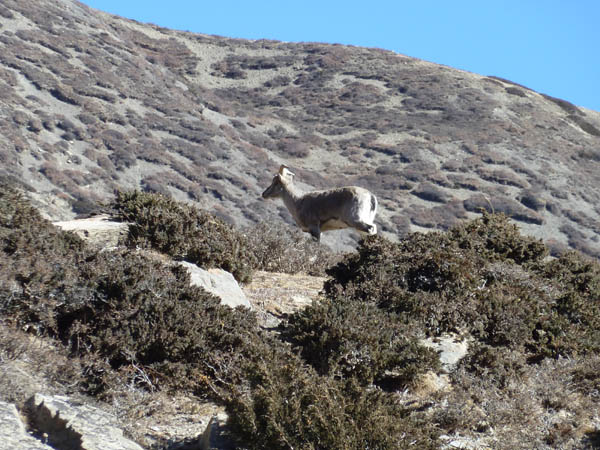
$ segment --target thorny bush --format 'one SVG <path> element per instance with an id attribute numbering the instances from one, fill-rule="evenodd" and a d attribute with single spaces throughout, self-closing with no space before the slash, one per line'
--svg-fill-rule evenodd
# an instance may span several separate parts
<path id="1" fill-rule="evenodd" d="M 214 215 L 160 194 L 133 191 L 129 192 L 119 192 L 111 206 L 114 217 L 122 221 L 131 222 L 125 244 L 131 248 L 153 248 L 176 259 L 182 259 L 203 267 L 219 267 L 232 273 L 238 281 L 245 282 L 250 280 L 256 261 L 253 253 L 248 249 L 248 238 Z"/>
<path id="2" fill-rule="evenodd" d="M 353 378 L 363 385 L 375 384 L 389 388 L 399 388 L 407 385 L 417 376 L 431 369 L 439 369 L 439 360 L 437 354 L 432 350 L 419 345 L 417 337 L 413 335 L 414 331 L 402 324 L 397 315 L 377 308 L 374 304 L 357 301 L 344 301 L 338 298 L 316 302 L 291 316 L 282 331 L 282 336 L 299 349 L 302 357 L 322 375 L 331 375 L 337 378 Z"/>
<path id="3" fill-rule="evenodd" d="M 367 448 L 390 449 L 407 448 L 413 444 L 415 448 L 430 449 L 437 448 L 437 431 L 434 425 L 409 416 L 408 412 L 395 401 L 392 394 L 387 394 L 377 389 L 365 388 L 356 383 L 355 379 L 337 380 L 330 376 L 321 376 L 292 354 L 273 348 L 269 353 L 247 366 L 246 382 L 240 386 L 235 386 L 227 403 L 227 410 L 230 416 L 230 424 L 236 437 L 244 447 L 255 449 L 288 449 L 292 448 L 313 449 L 363 449 Z"/>
<path id="4" fill-rule="evenodd" d="M 546 261 L 547 249 L 540 241 L 520 235 L 515 225 L 511 224 L 506 216 L 484 214 L 482 218 L 456 226 L 446 233 L 411 234 L 401 243 L 393 243 L 381 237 L 370 237 L 363 240 L 356 254 L 351 254 L 327 272 L 331 275 L 324 288 L 329 297 L 371 303 L 384 310 L 399 314 L 399 320 L 419 327 L 423 323 L 428 334 L 437 335 L 443 332 L 467 332 L 485 344 L 523 349 L 532 361 L 547 357 L 556 357 L 598 351 L 600 344 L 600 321 L 599 317 L 600 273 L 598 263 L 577 254 L 567 254 L 556 260 Z"/>

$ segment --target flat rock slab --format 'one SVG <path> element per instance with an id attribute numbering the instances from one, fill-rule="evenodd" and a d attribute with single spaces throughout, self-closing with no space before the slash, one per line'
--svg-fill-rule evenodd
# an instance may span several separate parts
<path id="1" fill-rule="evenodd" d="M 232 307 L 242 306 L 252 309 L 252 306 L 232 274 L 224 270 L 213 268 L 206 270 L 188 262 L 183 261 L 178 263 L 186 268 L 190 274 L 192 285 L 201 287 L 212 294 L 220 298 L 222 304 Z"/>
<path id="2" fill-rule="evenodd" d="M 32 400 L 32 410 L 30 417 L 33 426 L 41 433 L 45 433 L 48 437 L 48 443 L 55 448 L 75 448 L 85 450 L 142 450 L 141 446 L 123 436 L 123 431 L 119 428 L 116 417 L 90 405 L 79 404 L 64 396 L 50 396 L 36 393 Z"/>
<path id="3" fill-rule="evenodd" d="M 77 219 L 69 221 L 55 222 L 53 224 L 65 231 L 72 231 L 82 238 L 91 243 L 103 247 L 113 247 L 117 246 L 120 237 L 126 235 L 128 231 L 128 223 L 124 222 L 120 222 L 110 221 L 108 215 L 100 215 L 84 219 Z"/>
<path id="4" fill-rule="evenodd" d="M 1 442 L 0 447 L 7 450 L 51 450 L 52 448 L 41 441 L 35 438 L 28 433 L 14 404 L 10 404 L 5 402 L 0 402 L 0 438 Z"/>

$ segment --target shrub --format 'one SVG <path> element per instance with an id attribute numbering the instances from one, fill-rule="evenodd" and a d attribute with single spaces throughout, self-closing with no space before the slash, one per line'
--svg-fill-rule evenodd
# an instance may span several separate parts
<path id="1" fill-rule="evenodd" d="M 600 130 L 594 125 L 578 115 L 572 114 L 567 117 L 574 122 L 585 132 L 591 135 L 596 137 L 600 137 Z M 600 158 L 598 152 L 591 151 L 584 151 L 585 157 L 598 161 Z"/>
<path id="2" fill-rule="evenodd" d="M 167 266 L 163 263 L 139 253 L 123 251 L 98 253 L 78 265 L 77 272 L 66 278 L 59 277 L 66 267 L 57 263 L 47 270 L 53 275 L 43 284 L 37 284 L 11 294 L 9 306 L 2 308 L 4 316 L 24 328 L 59 339 L 70 350 L 72 356 L 84 357 L 87 366 L 83 388 L 90 394 L 102 395 L 114 388 L 116 383 L 142 381 L 145 388 L 161 387 L 193 392 L 198 395 L 215 396 L 224 383 L 240 382 L 241 359 L 245 358 L 246 349 L 253 341 L 260 338 L 254 314 L 245 308 L 232 309 L 220 304 L 220 300 L 199 288 L 190 286 L 187 271 L 179 266 Z"/>
<path id="3" fill-rule="evenodd" d="M 467 331 L 481 342 L 492 346 L 519 349 L 529 354 L 530 360 L 598 351 L 600 329 L 598 305 L 593 299 L 600 298 L 600 268 L 591 261 L 572 256 L 549 262 L 543 260 L 548 251 L 541 242 L 520 235 L 516 227 L 508 222 L 505 216 L 485 214 L 482 218 L 456 226 L 446 233 L 412 234 L 404 241 L 396 244 L 379 237 L 371 237 L 362 241 L 357 254 L 350 255 L 327 272 L 333 277 L 325 283 L 325 292 L 331 298 L 342 298 L 374 304 L 379 308 L 397 313 L 401 322 L 425 327 L 426 332 L 433 335 L 446 331 Z"/>
<path id="4" fill-rule="evenodd" d="M 2 184 L 0 189 L 0 310 L 14 321 L 30 323 L 36 328 L 41 320 L 49 321 L 53 320 L 51 309 L 48 305 L 56 302 L 54 298 L 43 297 L 35 298 L 34 302 L 24 305 L 19 304 L 21 297 L 27 293 L 34 293 L 48 284 L 59 283 L 76 277 L 77 267 L 87 256 L 86 244 L 73 233 L 63 231 L 57 228 L 39 214 L 19 191 L 9 185 Z"/>
<path id="5" fill-rule="evenodd" d="M 539 274 L 550 282 L 555 290 L 553 310 L 554 317 L 550 330 L 555 338 L 554 345 L 559 353 L 570 352 L 597 353 L 600 349 L 600 274 L 600 263 L 577 252 L 570 251 L 551 261 L 546 264 L 537 266 L 536 270 Z"/>
<path id="6" fill-rule="evenodd" d="M 573 368 L 572 373 L 574 383 L 577 390 L 596 398 L 600 392 L 600 357 L 596 354 L 595 356 L 587 358 L 582 361 Z"/>
<path id="7" fill-rule="evenodd" d="M 55 310 L 56 324 L 55 334 L 77 355 L 95 355 L 108 362 L 112 369 L 131 369 L 135 364 L 147 372 L 148 379 L 155 385 L 192 391 L 206 395 L 217 380 L 239 380 L 237 359 L 241 358 L 241 350 L 258 337 L 255 315 L 245 308 L 232 309 L 220 304 L 220 300 L 200 288 L 190 286 L 188 272 L 181 266 L 169 266 L 140 252 L 123 251 L 98 253 L 81 267 L 77 284 L 56 286 L 45 294 L 61 298 Z"/>
<path id="8" fill-rule="evenodd" d="M 518 175 L 512 171 L 505 169 L 491 169 L 487 167 L 480 167 L 477 171 L 480 177 L 484 180 L 503 185 L 519 187 L 520 188 L 528 188 L 528 183 Z"/>
<path id="9" fill-rule="evenodd" d="M 361 385 L 377 384 L 395 388 L 406 386 L 418 375 L 430 369 L 440 368 L 437 354 L 432 350 L 419 345 L 417 340 L 395 315 L 381 310 L 371 303 L 348 301 L 339 298 L 334 300 L 325 300 L 318 302 L 291 316 L 282 330 L 282 336 L 298 348 L 302 357 L 322 375 L 356 379 Z"/>
<path id="10" fill-rule="evenodd" d="M 504 214 L 489 214 L 484 211 L 482 217 L 456 226 L 449 231 L 450 239 L 457 242 L 458 246 L 465 249 L 471 249 L 483 257 L 491 261 L 511 259 L 518 264 L 541 261 L 548 254 L 548 250 L 542 242 L 534 238 L 521 235 L 517 226 L 510 222 Z"/>
<path id="11" fill-rule="evenodd" d="M 405 448 L 412 444 L 417 448 L 437 448 L 435 431 L 431 425 L 407 417 L 407 412 L 393 401 L 392 397 L 377 390 L 362 389 L 352 381 L 339 382 L 329 377 L 320 376 L 291 355 L 273 351 L 269 357 L 258 360 L 247 368 L 247 385 L 233 388 L 233 393 L 227 401 L 228 422 L 236 438 L 244 448 L 257 449 L 362 449 L 366 448 L 389 449 Z"/>
<path id="12" fill-rule="evenodd" d="M 220 219 L 206 212 L 199 210 L 192 206 L 180 203 L 164 195 L 134 191 L 125 193 L 120 191 L 111 206 L 114 216 L 119 220 L 131 222 L 125 244 L 129 247 L 153 248 L 174 258 L 185 260 L 203 267 L 219 267 L 232 273 L 238 281 L 246 282 L 250 280 L 252 271 L 256 264 L 255 258 L 249 249 L 247 237 L 237 231 Z"/>
<path id="13" fill-rule="evenodd" d="M 139 377 L 138 369 L 146 373 L 146 382 L 159 386 L 188 390 L 207 395 L 227 380 L 239 380 L 239 359 L 244 348 L 260 338 L 254 314 L 245 308 L 232 309 L 222 305 L 218 299 L 199 288 L 190 286 L 188 273 L 183 267 L 166 264 L 141 252 L 128 250 L 91 252 L 75 234 L 63 232 L 44 219 L 16 190 L 6 187 L 0 191 L 0 239 L 2 254 L 0 261 L 0 311 L 4 319 L 22 328 L 59 339 L 77 356 L 83 356 L 88 362 L 86 390 L 96 395 L 108 391 L 116 380 L 114 371 L 120 371 L 128 378 Z"/>
<path id="14" fill-rule="evenodd" d="M 400 312 L 416 312 L 410 295 L 419 292 L 452 292 L 458 294 L 478 282 L 476 275 L 481 262 L 478 258 L 470 259 L 465 257 L 466 252 L 453 244 L 445 234 L 435 232 L 426 234 L 413 233 L 400 243 L 393 243 L 381 237 L 370 237 L 362 240 L 357 254 L 350 254 L 341 262 L 326 272 L 333 277 L 325 283 L 326 294 L 336 296 L 339 289 L 348 293 L 350 298 L 375 302 L 380 308 Z"/>
<path id="15" fill-rule="evenodd" d="M 424 182 L 426 183 L 420 183 L 411 193 L 416 196 L 424 200 L 434 202 L 443 203 L 447 203 L 449 199 L 448 194 L 443 190 L 430 183 Z"/>
<path id="16" fill-rule="evenodd" d="M 570 115 L 582 114 L 582 111 L 576 106 L 569 102 L 565 100 L 554 97 L 544 94 L 542 94 L 543 97 L 559 106 L 561 109 Z"/>
<path id="17" fill-rule="evenodd" d="M 506 215 L 517 221 L 540 225 L 545 222 L 542 216 L 524 207 L 518 202 L 509 198 L 503 197 L 495 197 L 490 200 L 486 195 L 476 194 L 463 201 L 464 208 L 468 211 L 475 212 L 479 212 L 483 209 L 489 212 L 494 212 Z"/>
<path id="18" fill-rule="evenodd" d="M 470 349 L 468 355 L 458 364 L 463 368 L 480 378 L 485 378 L 486 382 L 502 388 L 508 387 L 511 381 L 515 379 L 524 376 L 526 361 L 519 352 L 511 351 L 502 347 L 497 347 L 479 343 L 475 343 L 475 345 Z M 454 374 L 454 378 L 459 382 L 460 370 Z"/>
<path id="19" fill-rule="evenodd" d="M 522 90 L 512 86 L 508 87 L 506 87 L 505 90 L 508 94 L 515 95 L 521 97 L 527 97 L 527 96 L 523 90 L 522 92 Z"/>
<path id="20" fill-rule="evenodd" d="M 3 252 L 8 256 L 12 256 L 16 258 L 33 254 L 37 257 L 51 256 L 46 253 L 57 253 L 61 256 L 66 256 L 72 253 L 80 253 L 85 247 L 84 242 L 74 234 L 61 231 L 44 218 L 40 214 L 17 189 L 5 184 L 0 184 L 0 240 Z"/>
<path id="21" fill-rule="evenodd" d="M 600 298 L 600 266 L 597 261 L 583 255 L 575 251 L 568 251 L 559 258 L 552 260 L 548 264 L 539 266 L 538 269 L 545 278 L 552 280 L 568 292 L 571 292 L 590 299 L 590 300 Z"/>

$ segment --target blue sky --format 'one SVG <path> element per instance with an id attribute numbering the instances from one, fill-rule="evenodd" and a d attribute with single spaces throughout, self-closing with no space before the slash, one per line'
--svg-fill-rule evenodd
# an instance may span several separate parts
<path id="1" fill-rule="evenodd" d="M 388 49 L 402 54 L 477 73 L 502 77 L 549 95 L 567 100 L 577 105 L 600 111 L 600 0 L 477 0 L 422 0 L 418 1 L 386 0 L 357 1 L 351 0 L 256 1 L 209 0 L 82 0 L 89 6 L 125 17 L 174 29 L 248 39 L 270 39 L 294 42 L 327 42 Z"/>

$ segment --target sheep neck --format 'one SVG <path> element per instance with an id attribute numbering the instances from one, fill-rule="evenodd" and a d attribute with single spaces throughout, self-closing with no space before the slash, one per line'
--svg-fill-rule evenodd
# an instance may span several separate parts
<path id="1" fill-rule="evenodd" d="M 282 197 L 283 201 L 287 208 L 297 220 L 297 204 L 304 194 L 292 183 L 284 183 L 284 189 L 282 193 Z"/>

